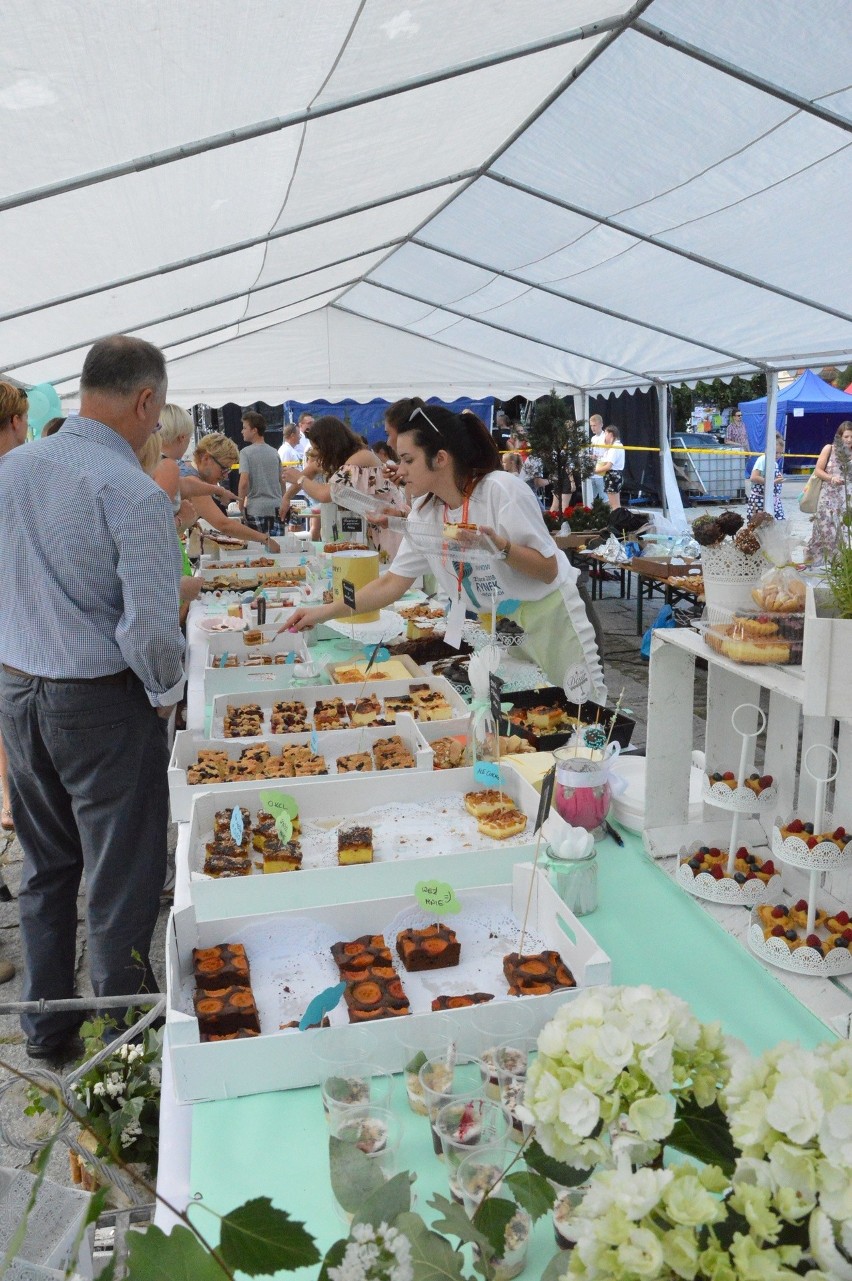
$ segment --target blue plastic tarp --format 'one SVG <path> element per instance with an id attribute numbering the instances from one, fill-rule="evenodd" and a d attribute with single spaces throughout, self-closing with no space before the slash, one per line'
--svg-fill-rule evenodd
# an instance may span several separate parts
<path id="1" fill-rule="evenodd" d="M 386 438 L 384 426 L 384 413 L 390 402 L 379 398 L 363 404 L 347 398 L 346 400 L 336 403 L 320 400 L 306 403 L 291 401 L 284 401 L 285 420 L 296 421 L 301 413 L 307 412 L 318 418 L 325 414 L 348 420 L 354 432 L 366 436 L 371 445 Z M 452 402 L 445 402 L 433 397 L 428 399 L 427 404 L 441 405 L 457 414 L 467 408 L 478 416 L 491 428 L 495 402 L 493 397 L 480 400 L 461 398 Z"/>
<path id="2" fill-rule="evenodd" d="M 833 387 L 811 371 L 807 370 L 796 381 L 778 392 L 776 411 L 776 430 L 785 436 L 788 455 L 817 453 L 831 438 L 844 417 L 852 418 L 852 395 Z M 750 448 L 758 452 L 764 452 L 766 440 L 766 415 L 767 397 L 762 397 L 751 401 L 740 402 L 739 406 L 747 432 Z M 793 456 L 787 460 L 786 470 L 797 470 L 807 465 L 806 459 Z M 746 460 L 746 473 L 750 474 L 755 460 L 750 458 Z"/>

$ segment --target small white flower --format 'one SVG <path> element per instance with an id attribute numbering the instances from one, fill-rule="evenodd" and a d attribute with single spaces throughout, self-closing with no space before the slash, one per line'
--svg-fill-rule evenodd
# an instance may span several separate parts
<path id="1" fill-rule="evenodd" d="M 806 1144 L 816 1136 L 824 1115 L 824 1104 L 817 1084 L 801 1075 L 794 1077 L 784 1077 L 778 1084 L 766 1109 L 766 1120 L 778 1132 L 786 1135 L 796 1144 Z"/>
<path id="2" fill-rule="evenodd" d="M 561 1093 L 558 1106 L 558 1117 L 561 1124 L 569 1128 L 574 1135 L 583 1138 L 591 1134 L 600 1119 L 600 1099 L 582 1084 L 578 1084 Z"/>

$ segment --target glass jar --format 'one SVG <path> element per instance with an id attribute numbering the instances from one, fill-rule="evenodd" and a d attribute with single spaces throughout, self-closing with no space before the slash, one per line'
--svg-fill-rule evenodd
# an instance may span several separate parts
<path id="1" fill-rule="evenodd" d="M 548 864 L 550 881 L 559 896 L 569 910 L 577 917 L 592 914 L 598 907 L 598 888 L 597 851 L 593 849 L 586 857 L 574 859 L 557 859 L 551 856 Z"/>
<path id="2" fill-rule="evenodd" d="M 601 829 L 609 811 L 612 797 L 609 774 L 609 759 L 595 760 L 573 754 L 572 750 L 563 748 L 554 753 L 557 762 L 554 806 L 562 818 L 571 826 L 581 827 L 590 832 Z"/>

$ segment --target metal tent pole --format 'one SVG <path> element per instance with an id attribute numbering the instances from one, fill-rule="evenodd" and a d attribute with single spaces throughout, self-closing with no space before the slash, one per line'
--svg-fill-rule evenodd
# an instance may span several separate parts
<path id="1" fill-rule="evenodd" d="M 778 372 L 773 370 L 767 373 L 766 433 L 764 452 L 764 511 L 772 515 L 774 511 L 774 487 L 776 452 L 776 443 L 775 439 L 778 387 Z"/>

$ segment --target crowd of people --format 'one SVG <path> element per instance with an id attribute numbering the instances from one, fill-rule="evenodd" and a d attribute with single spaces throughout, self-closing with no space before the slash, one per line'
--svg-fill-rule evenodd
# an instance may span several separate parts
<path id="1" fill-rule="evenodd" d="M 520 434 L 510 434 L 503 456 L 482 419 L 409 397 L 387 407 L 386 441 L 372 448 L 338 418 L 305 416 L 286 429 L 280 451 L 266 444 L 266 422 L 255 410 L 242 414 L 243 448 L 218 431 L 200 437 L 188 462 L 193 423 L 186 411 L 169 403 L 163 353 L 143 340 L 118 335 L 95 343 L 83 362 L 78 415 L 46 424 L 40 439 L 28 443 L 27 396 L 19 388 L 0 382 L 0 538 L 6 551 L 6 607 L 0 616 L 0 774 L 3 830 L 17 832 L 24 857 L 19 899 L 25 1000 L 73 997 L 78 894 L 85 870 L 89 966 L 95 995 L 128 995 L 158 988 L 148 956 L 167 864 L 167 721 L 183 696 L 185 643 L 180 620 L 199 588 L 181 538 L 200 521 L 223 533 L 275 550 L 296 499 L 319 508 L 356 492 L 376 502 L 365 531 L 385 562 L 384 573 L 356 593 L 355 612 L 369 612 L 398 600 L 422 575 L 431 574 L 448 604 L 448 635 L 467 613 L 509 618 L 523 637 L 518 649 L 558 686 L 577 665 L 586 670 L 596 701 L 606 696 L 600 656 L 576 570 L 547 533 L 540 498 L 545 479 Z M 813 557 L 831 555 L 845 511 L 852 456 L 852 422 L 844 422 L 815 469 L 823 485 L 810 549 Z M 30 1057 L 58 1062 L 79 1052 L 79 1015 L 45 1009 L 22 1017 Z M 617 508 L 625 467 L 618 429 L 592 416 L 593 491 Z M 423 549 L 440 544 L 447 527 L 476 527 L 496 551 L 488 564 Z M 298 630 L 344 615 L 346 606 L 336 603 L 295 611 L 283 626 Z M 762 506 L 765 463 L 757 460 L 752 501 Z M 239 466 L 238 520 L 227 512 L 235 496 L 226 481 Z M 392 514 L 409 518 L 403 534 L 387 528 Z M 13 976 L 14 966 L 0 960 L 0 983 Z"/>

